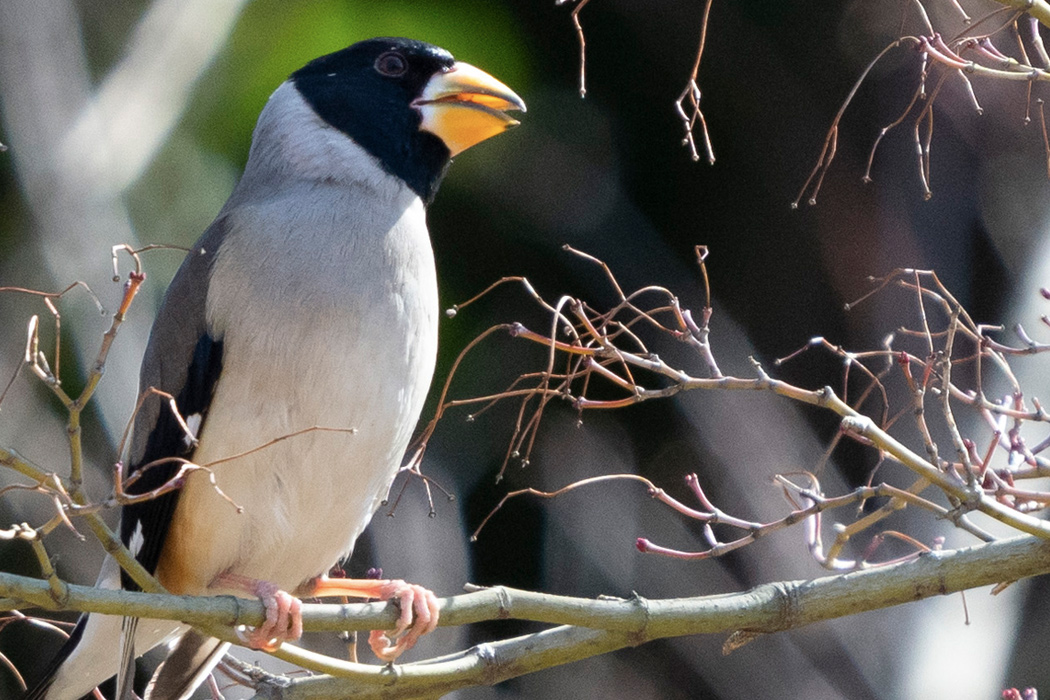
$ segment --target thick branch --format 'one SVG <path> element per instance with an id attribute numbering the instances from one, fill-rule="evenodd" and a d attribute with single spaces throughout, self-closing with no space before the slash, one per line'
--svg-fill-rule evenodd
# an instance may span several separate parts
<path id="1" fill-rule="evenodd" d="M 698 598 L 664 600 L 582 601 L 502 589 L 494 589 L 447 600 L 449 614 L 459 602 L 472 606 L 480 594 L 498 595 L 500 616 L 553 621 L 560 606 L 580 620 L 606 628 L 602 631 L 566 625 L 530 635 L 483 645 L 443 658 L 389 669 L 371 666 L 359 681 L 321 676 L 293 680 L 277 688 L 261 687 L 257 698 L 288 700 L 350 698 L 398 698 L 431 697 L 463 687 L 498 682 L 556 665 L 563 664 L 663 637 L 737 631 L 772 632 L 969 588 L 1050 571 L 1050 544 L 1034 538 L 1024 537 L 952 552 L 932 552 L 902 564 L 811 581 L 765 584 L 745 593 Z"/>
<path id="2" fill-rule="evenodd" d="M 1003 5 L 1027 12 L 1045 26 L 1050 28 L 1050 4 L 1045 0 L 994 0 Z"/>
<path id="3" fill-rule="evenodd" d="M 341 678 L 325 675 L 280 682 L 280 688 L 263 686 L 258 698 L 306 699 L 432 696 L 463 687 L 495 683 L 527 673 L 660 638 L 697 634 L 724 634 L 742 630 L 752 633 L 769 633 L 972 588 L 1015 580 L 1050 572 L 1050 542 L 1027 536 L 950 551 L 933 551 L 899 564 L 807 581 L 780 582 L 762 585 L 743 593 L 665 600 L 568 598 L 503 588 L 487 589 L 442 600 L 442 626 L 512 618 L 564 625 L 531 635 L 485 644 L 448 656 L 391 668 L 338 661 L 293 648 L 284 647 L 313 668 L 322 667 Z M 112 591 L 70 585 L 62 608 L 186 621 L 207 626 L 257 623 L 262 620 L 262 603 L 229 597 L 195 598 Z M 309 605 L 304 607 L 304 628 L 316 631 L 390 627 L 397 613 L 389 603 L 353 605 Z M 0 597 L 20 599 L 30 604 L 57 609 L 46 581 L 0 573 Z"/>

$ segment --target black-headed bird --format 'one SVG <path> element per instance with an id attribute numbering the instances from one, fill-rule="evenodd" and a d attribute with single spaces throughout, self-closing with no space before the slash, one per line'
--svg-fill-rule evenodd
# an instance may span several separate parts
<path id="1" fill-rule="evenodd" d="M 388 638 L 373 633 L 370 641 L 380 658 L 391 661 L 437 624 L 438 606 L 431 591 L 397 580 L 328 579 L 325 574 L 351 550 L 391 485 L 422 409 L 435 366 L 439 309 L 434 261 L 425 216 L 452 156 L 518 123 L 504 112 L 525 109 L 523 101 L 504 84 L 435 46 L 398 37 L 366 40 L 308 63 L 277 88 L 260 114 L 243 177 L 170 284 L 151 333 L 140 374 L 140 390 L 154 387 L 174 395 L 182 420 L 158 401 L 147 402 L 135 421 L 128 463 L 133 493 L 146 493 L 166 483 L 179 469 L 175 457 L 214 468 L 191 472 L 180 489 L 122 508 L 121 535 L 125 544 L 170 593 L 257 596 L 266 604 L 266 624 L 245 633 L 245 644 L 268 649 L 301 635 L 300 596 L 344 595 L 398 600 L 402 609 L 399 626 Z M 186 698 L 204 679 L 228 645 L 178 623 L 84 615 L 44 678 L 25 695 L 28 700 L 74 700 L 115 674 L 125 687 L 134 657 L 167 640 L 178 639 L 151 681 L 147 697 L 156 700 Z M 109 557 L 99 580 L 105 585 L 135 587 Z"/>

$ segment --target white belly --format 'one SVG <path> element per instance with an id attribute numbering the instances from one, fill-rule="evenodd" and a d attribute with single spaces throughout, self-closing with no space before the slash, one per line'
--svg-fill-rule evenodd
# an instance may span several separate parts
<path id="1" fill-rule="evenodd" d="M 248 236 L 235 240 L 239 260 L 252 260 L 249 270 L 223 271 L 223 280 L 238 280 L 221 293 L 209 288 L 209 320 L 223 340 L 223 368 L 193 461 L 205 466 L 255 449 L 252 453 L 212 466 L 217 486 L 243 510 L 239 511 L 218 494 L 204 473 L 195 473 L 183 489 L 169 540 L 197 543 L 179 555 L 177 543 L 163 555 L 176 554 L 179 583 L 167 582 L 187 594 L 207 587 L 216 576 L 226 572 L 272 582 L 287 591 L 320 574 L 348 554 L 390 486 L 419 417 L 432 375 L 436 353 L 437 297 L 432 255 L 420 206 L 411 205 L 386 235 L 362 236 L 358 231 L 333 251 L 333 232 L 291 216 L 287 224 L 293 249 L 270 251 Z M 285 255 L 310 257 L 306 263 L 290 266 L 305 271 L 291 275 Z M 303 227 L 329 244 L 315 248 Z M 312 427 L 335 428 L 346 432 L 317 431 L 291 435 Z M 333 215 L 327 226 L 346 225 Z M 251 215 L 238 225 L 250 230 Z M 221 249 L 215 265 L 225 264 Z"/>

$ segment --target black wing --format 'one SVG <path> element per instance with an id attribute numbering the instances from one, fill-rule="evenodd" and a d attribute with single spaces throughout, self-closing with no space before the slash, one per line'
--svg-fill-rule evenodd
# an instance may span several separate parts
<path id="1" fill-rule="evenodd" d="M 140 531 L 142 540 L 136 555 L 139 562 L 151 573 L 155 571 L 166 537 L 180 491 L 175 490 L 143 502 L 123 507 L 121 523 L 121 538 L 125 545 L 131 547 L 136 530 Z M 184 385 L 176 396 L 176 403 L 182 418 L 198 415 L 203 423 L 222 367 L 222 342 L 205 333 L 197 341 Z M 190 459 L 194 450 L 185 433 L 168 406 L 163 406 L 148 436 L 144 453 L 131 467 L 129 474 L 135 474 L 155 461 L 174 456 Z M 141 494 L 159 488 L 176 475 L 181 464 L 173 461 L 152 466 L 142 471 L 137 481 L 126 490 L 131 494 Z M 122 586 L 128 590 L 137 590 L 137 586 L 122 569 Z"/>
<path id="2" fill-rule="evenodd" d="M 153 387 L 173 394 L 182 419 L 199 418 L 197 433 L 200 434 L 222 367 L 223 343 L 211 333 L 206 323 L 205 308 L 211 268 L 226 228 L 224 217 L 216 220 L 201 238 L 180 268 L 168 289 L 152 330 L 140 373 L 140 392 Z M 178 462 L 154 463 L 169 457 L 192 458 L 193 447 L 166 402 L 153 397 L 146 401 L 135 422 L 128 475 L 139 473 L 139 478 L 127 489 L 130 494 L 142 494 L 160 487 L 176 474 L 180 466 Z M 121 537 L 124 544 L 136 552 L 137 559 L 152 574 L 156 569 L 180 493 L 176 490 L 150 500 L 124 507 L 121 520 Z M 138 590 L 129 576 L 122 571 L 122 583 L 125 589 Z"/>

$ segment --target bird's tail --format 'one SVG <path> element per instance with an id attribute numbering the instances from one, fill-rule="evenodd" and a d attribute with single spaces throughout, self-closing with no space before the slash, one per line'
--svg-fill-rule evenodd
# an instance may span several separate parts
<path id="1" fill-rule="evenodd" d="M 167 657 L 154 674 L 146 690 L 145 700 L 184 700 L 189 697 L 216 665 L 229 647 L 229 644 L 190 629 L 177 641 Z"/>
<path id="2" fill-rule="evenodd" d="M 54 659 L 48 665 L 42 677 L 22 696 L 21 700 L 78 700 L 91 692 L 93 688 L 118 674 L 121 654 L 124 618 L 120 616 L 93 614 L 82 616 L 70 637 Z M 134 646 L 137 652 L 145 652 L 184 629 L 176 623 L 140 620 L 135 631 Z"/>
<path id="3" fill-rule="evenodd" d="M 21 700 L 78 700 L 93 690 L 97 685 L 118 674 L 122 667 L 121 659 L 122 653 L 125 671 L 133 664 L 136 653 L 144 653 L 166 639 L 171 638 L 185 628 L 176 623 L 161 621 L 141 621 L 129 625 L 126 617 L 112 615 L 92 614 L 82 615 L 72 633 L 55 658 L 50 661 L 41 678 L 23 694 Z M 119 587 L 120 568 L 115 559 L 107 555 L 98 580 L 100 587 L 114 589 Z"/>
<path id="4" fill-rule="evenodd" d="M 72 654 L 82 640 L 89 616 L 85 614 L 81 616 L 72 632 L 55 657 L 51 660 L 46 668 L 42 677 L 33 685 L 28 688 L 22 696 L 21 700 L 44 700 L 56 677 L 59 670 L 65 662 Z"/>

